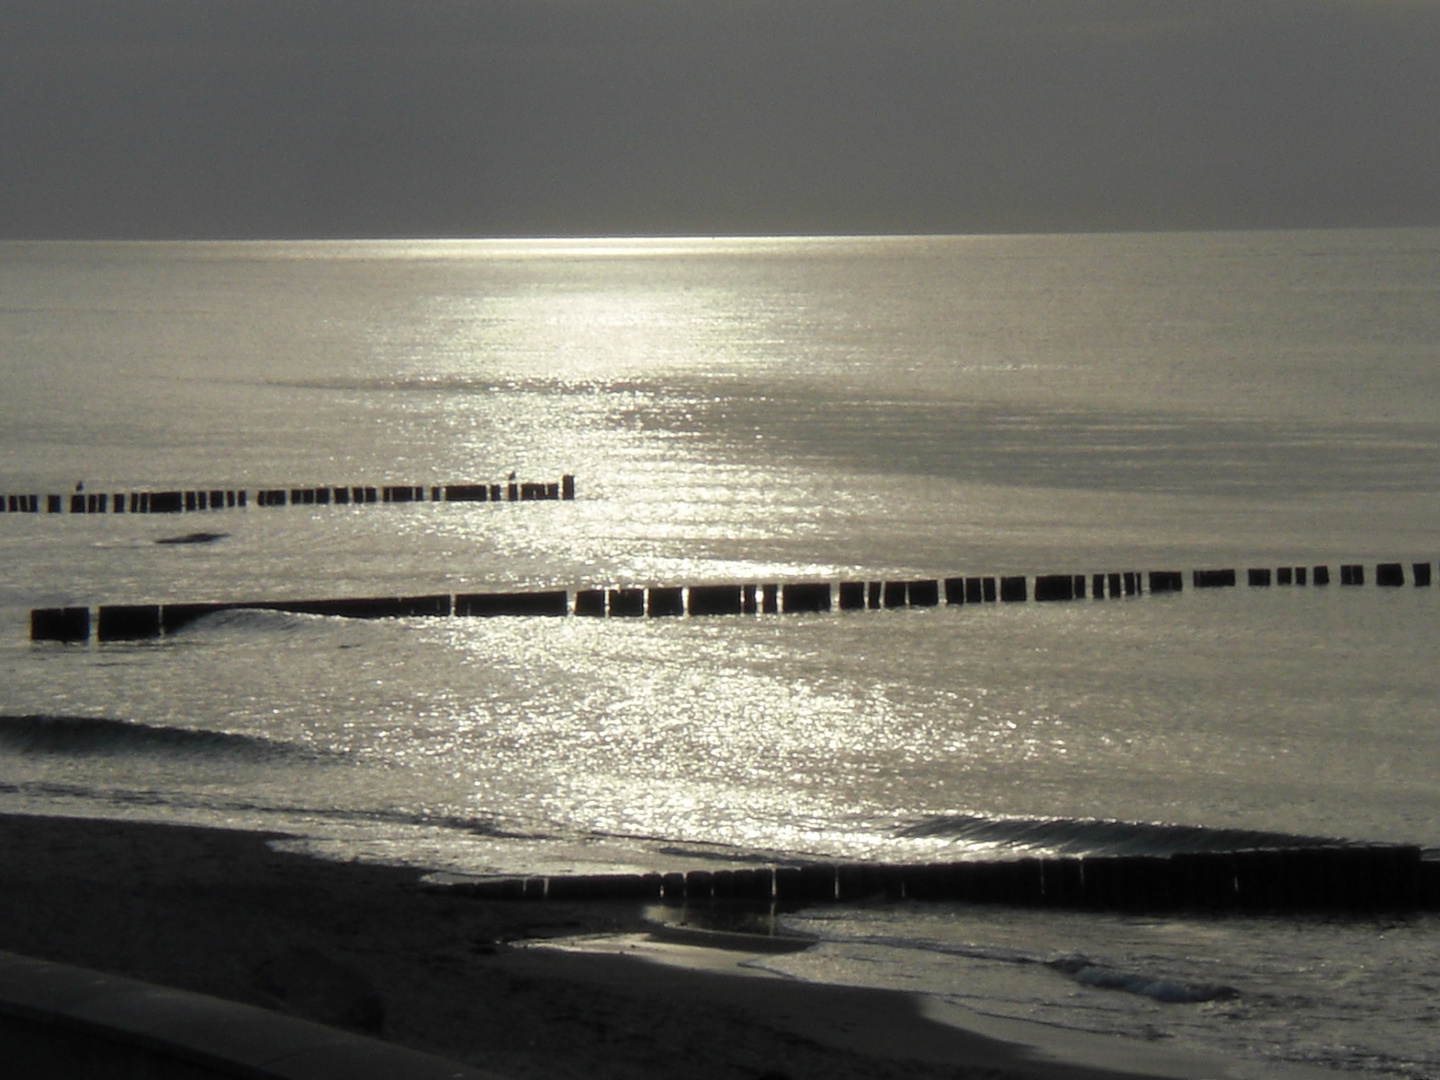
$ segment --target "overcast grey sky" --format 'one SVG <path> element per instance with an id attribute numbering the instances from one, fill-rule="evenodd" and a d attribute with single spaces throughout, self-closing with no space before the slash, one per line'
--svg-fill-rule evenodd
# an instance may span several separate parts
<path id="1" fill-rule="evenodd" d="M 0 0 L 0 237 L 424 236 L 1005 231 L 1440 224 L 1440 0 L 78 0 Z"/>

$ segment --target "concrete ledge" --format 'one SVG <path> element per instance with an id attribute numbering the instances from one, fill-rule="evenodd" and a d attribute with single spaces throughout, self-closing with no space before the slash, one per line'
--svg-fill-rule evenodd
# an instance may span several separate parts
<path id="1" fill-rule="evenodd" d="M 25 1063 L 19 1074 L 37 1080 L 83 1076 L 97 1080 L 140 1077 L 191 1080 L 242 1078 L 249 1080 L 390 1080 L 502 1080 L 495 1074 L 377 1040 L 250 1006 L 76 967 L 0 952 L 0 1057 L 12 1066 Z"/>

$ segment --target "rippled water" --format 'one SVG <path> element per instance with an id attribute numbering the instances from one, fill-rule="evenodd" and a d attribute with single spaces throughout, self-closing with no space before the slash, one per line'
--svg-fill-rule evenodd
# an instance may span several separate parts
<path id="1" fill-rule="evenodd" d="M 763 960 L 762 966 L 788 975 L 928 992 L 987 1017 L 1034 1022 L 1055 1029 L 1106 1033 L 1159 1046 L 1223 1055 L 1235 1077 L 1269 1077 L 1278 1063 L 1377 1075 L 1435 1075 L 1436 984 L 1440 967 L 1440 920 L 1433 916 L 1407 920 L 1334 921 L 1318 918 L 1187 919 L 966 908 L 960 905 L 914 905 L 900 917 L 876 909 L 812 910 L 786 919 L 788 928 L 820 935 L 821 944 L 805 952 Z"/>
<path id="2" fill-rule="evenodd" d="M 0 515 L 0 712 L 112 719 L 116 725 L 0 720 L 0 808 L 222 823 L 292 831 L 311 849 L 473 872 L 694 865 L 696 858 L 948 857 L 992 841 L 925 825 L 958 816 L 1105 819 L 1439 844 L 1436 589 L 1242 588 L 1116 600 L 750 618 L 351 621 L 253 611 L 212 615 L 159 643 L 51 648 L 26 641 L 27 610 L 47 605 L 376 595 L 551 586 L 822 580 L 1434 560 L 1440 499 L 1440 232 L 1401 231 L 1171 236 L 362 244 L 0 245 L 0 491 L 369 484 L 580 477 L 576 502 L 257 509 L 171 516 Z M 1431 961 L 1396 967 L 1385 1009 L 1360 1008 L 1372 984 L 1342 974 L 1311 994 L 1303 972 L 1367 963 L 1375 926 L 1244 921 L 1158 924 L 1084 916 L 1054 922 L 919 906 L 833 915 L 836 941 L 803 960 L 840 977 L 889 969 L 845 951 L 878 948 L 939 993 L 996 961 L 970 953 L 1003 946 L 1040 958 L 1097 953 L 1099 966 L 1183 979 L 1220 938 L 1243 1004 L 1166 1004 L 1024 964 L 1020 1007 L 1084 1026 L 1113 1006 L 1184 1039 L 1265 1060 L 1321 1060 L 1344 1068 L 1434 1076 Z M 1127 1004 L 1046 1013 L 1054 993 Z M 1396 931 L 1431 957 L 1435 926 L 1422 919 Z M 203 546 L 154 543 L 199 528 L 226 535 Z M 1260 938 L 1277 959 L 1244 971 Z"/>

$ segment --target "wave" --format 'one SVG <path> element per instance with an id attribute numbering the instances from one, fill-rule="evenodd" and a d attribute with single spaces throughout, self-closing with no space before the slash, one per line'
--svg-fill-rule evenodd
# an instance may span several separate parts
<path id="1" fill-rule="evenodd" d="M 416 617 L 433 617 L 449 613 L 451 597 L 446 593 L 425 596 L 349 598 L 318 600 L 284 600 L 253 602 L 237 602 L 233 607 L 223 603 L 166 604 L 161 606 L 161 624 L 167 637 L 174 638 L 201 633 L 219 633 L 242 636 L 304 635 L 336 628 L 337 620 L 342 620 L 347 634 L 363 621 Z"/>
<path id="2" fill-rule="evenodd" d="M 158 808 L 166 810 L 172 823 L 191 824 L 196 820 L 183 814 L 177 819 L 174 812 L 198 811 L 204 814 L 257 815 L 272 822 L 276 834 L 298 839 L 308 833 L 303 826 L 296 828 L 294 819 L 313 819 L 348 825 L 403 826 L 440 829 L 494 839 L 541 841 L 558 839 L 557 834 L 541 831 L 519 831 L 505 826 L 495 817 L 440 815 L 401 809 L 311 806 L 300 803 L 271 803 L 262 799 L 218 798 L 208 794 L 169 789 L 135 788 L 109 788 L 44 780 L 12 782 L 0 781 L 0 794 L 52 800 L 73 800 L 101 807 L 118 807 L 127 812 L 137 808 Z M 233 822 L 227 820 L 216 828 L 233 828 Z M 102 808 L 93 815 L 102 819 L 108 816 Z"/>
<path id="3" fill-rule="evenodd" d="M 206 544 L 229 537 L 230 533 L 198 531 L 181 535 L 156 539 L 154 543 L 160 545 L 179 545 Z"/>
<path id="4" fill-rule="evenodd" d="M 1078 954 L 1046 961 L 1045 966 L 1072 977 L 1077 983 L 1095 988 L 1119 991 L 1147 997 L 1164 1004 L 1184 1004 L 1236 999 L 1240 993 L 1234 988 L 1224 984 L 1206 983 L 1192 983 L 1166 977 L 1122 970 L 1095 963 L 1085 956 Z"/>
<path id="5" fill-rule="evenodd" d="M 269 636 L 277 634 L 293 634 L 329 625 L 321 616 L 261 608 L 225 607 L 199 614 L 179 622 L 167 630 L 167 636 L 174 637 L 203 632 L 223 632 Z M 173 609 L 187 605 L 166 605 Z"/>
<path id="6" fill-rule="evenodd" d="M 1240 996 L 1238 989 L 1226 984 L 1188 981 L 1164 975 L 1122 969 L 1098 962 L 1078 953 L 1046 957 L 1003 946 L 949 943 L 923 938 L 870 935 L 831 935 L 821 930 L 822 941 L 832 944 L 853 944 L 920 951 L 996 963 L 1044 967 L 1070 978 L 1082 985 L 1144 996 L 1164 1004 L 1187 1004 L 1234 999 Z"/>
<path id="7" fill-rule="evenodd" d="M 631 380 L 578 379 L 572 381 L 550 378 L 518 377 L 513 378 L 466 374 L 402 373 L 375 377 L 265 378 L 255 382 L 241 379 L 239 383 L 280 388 L 348 392 L 411 392 L 490 395 L 507 392 L 528 395 L 600 393 L 639 389 L 645 384 Z"/>
<path id="8" fill-rule="evenodd" d="M 931 817 L 896 831 L 900 838 L 946 838 L 967 847 L 1077 856 L 1165 856 L 1181 853 L 1344 846 L 1348 841 L 1331 838 L 1263 831 L 1093 819 L 999 817 L 959 814 Z"/>
<path id="9" fill-rule="evenodd" d="M 136 755 L 161 753 L 265 759 L 279 756 L 310 755 L 314 752 L 295 744 L 253 736 L 199 729 L 172 728 L 112 718 L 45 715 L 0 716 L 0 749 L 30 754 L 113 755 Z"/>
<path id="10" fill-rule="evenodd" d="M 368 808 L 337 808 L 293 806 L 263 808 L 294 815 L 354 823 L 370 823 L 440 829 L 496 839 L 536 840 L 557 840 L 556 834 L 541 831 L 518 831 L 506 827 L 494 818 L 474 816 L 439 815 L 402 809 Z"/>

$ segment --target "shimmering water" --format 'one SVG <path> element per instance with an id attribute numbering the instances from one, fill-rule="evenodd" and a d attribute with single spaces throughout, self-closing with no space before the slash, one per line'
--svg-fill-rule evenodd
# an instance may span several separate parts
<path id="1" fill-rule="evenodd" d="M 1440 231 L 1165 236 L 328 244 L 0 245 L 0 492 L 367 484 L 580 477 L 576 502 L 258 509 L 178 517 L 0 515 L 0 711 L 124 721 L 84 728 L 0 721 L 0 808 L 235 824 L 295 832 L 309 849 L 471 872 L 694 865 L 697 858 L 954 856 L 966 844 L 918 825 L 953 814 L 1114 819 L 1440 844 L 1437 589 L 1236 589 L 1098 602 L 716 619 L 348 621 L 247 611 L 208 617 L 162 643 L 51 648 L 26 641 L 27 610 L 59 604 L 373 595 L 509 588 L 1268 566 L 1440 558 Z M 832 977 L 922 970 L 918 985 L 951 994 L 1003 948 L 1176 978 L 1218 956 L 1239 999 L 1178 1005 L 1081 983 L 1045 964 L 1001 966 L 1008 996 L 1056 1021 L 1106 1030 L 1105 1008 L 1047 1011 L 1053 989 L 1149 1011 L 1125 1032 L 1220 1047 L 1255 1061 L 1304 1060 L 1417 1077 L 1440 1072 L 1433 1033 L 1435 922 L 1420 918 L 1391 932 L 1416 943 L 1378 1010 L 1372 981 L 1305 974 L 1370 963 L 1377 926 L 1253 920 L 1167 924 L 1086 917 L 1027 925 L 1023 916 L 916 907 L 808 917 L 836 939 L 803 962 Z M 228 534 L 208 546 L 153 543 L 197 527 Z M 856 940 L 891 959 L 858 964 Z M 1246 967 L 1262 938 L 1275 959 Z"/>

